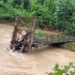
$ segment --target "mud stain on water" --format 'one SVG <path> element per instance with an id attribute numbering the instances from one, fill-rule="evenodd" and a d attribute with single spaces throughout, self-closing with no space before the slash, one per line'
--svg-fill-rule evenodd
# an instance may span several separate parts
<path id="1" fill-rule="evenodd" d="M 4 24 L 0 24 L 0 75 L 47 75 L 46 71 L 47 72 L 50 72 L 54 65 L 54 64 L 59 63 L 61 65 L 67 64 L 67 63 L 71 62 L 75 62 L 75 53 L 70 51 L 58 48 L 52 48 L 44 47 L 46 48 L 37 49 L 30 54 L 24 54 L 16 52 L 14 54 L 12 51 L 8 50 L 8 49 L 10 42 L 11 37 L 13 29 L 13 26 L 11 26 L 8 24 L 9 25 Z"/>

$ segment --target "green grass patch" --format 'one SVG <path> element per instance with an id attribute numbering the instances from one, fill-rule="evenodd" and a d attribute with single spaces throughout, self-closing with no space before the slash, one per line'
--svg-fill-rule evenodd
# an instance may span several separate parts
<path id="1" fill-rule="evenodd" d="M 40 30 L 36 30 L 34 34 L 35 37 L 39 39 L 42 39 L 46 37 L 44 33 L 45 32 L 43 32 Z"/>
<path id="2" fill-rule="evenodd" d="M 71 42 L 73 43 L 67 43 L 62 45 L 62 48 L 64 48 L 68 50 L 74 51 L 75 53 L 75 42 Z"/>

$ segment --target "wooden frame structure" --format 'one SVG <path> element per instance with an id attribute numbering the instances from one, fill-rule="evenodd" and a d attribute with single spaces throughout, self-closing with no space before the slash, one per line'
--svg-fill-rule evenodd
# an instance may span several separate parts
<path id="1" fill-rule="evenodd" d="M 19 28 L 18 28 L 20 23 L 22 19 L 21 20 L 21 16 L 17 15 L 15 19 L 15 24 L 14 29 L 12 34 L 12 38 L 10 46 L 10 48 L 14 51 L 19 49 L 20 51 L 21 52 L 26 51 L 27 52 L 31 52 L 32 48 L 33 40 L 33 36 L 36 26 L 36 17 L 33 17 L 32 20 L 31 30 L 30 30 L 25 34 L 27 35 L 23 35 L 22 39 L 19 41 L 17 38 L 17 34 L 19 30 Z"/>

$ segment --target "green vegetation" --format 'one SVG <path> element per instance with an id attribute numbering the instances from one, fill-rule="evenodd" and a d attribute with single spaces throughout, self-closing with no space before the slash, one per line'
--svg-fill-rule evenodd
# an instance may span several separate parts
<path id="1" fill-rule="evenodd" d="M 40 39 L 41 37 L 41 39 L 46 37 L 42 31 L 40 30 L 36 30 L 34 35 L 36 39 L 37 38 Z"/>
<path id="2" fill-rule="evenodd" d="M 20 15 L 24 17 L 37 16 L 38 20 L 38 25 L 43 28 L 44 27 L 46 27 L 50 29 L 57 29 L 61 31 L 63 31 L 67 34 L 73 34 L 74 36 L 75 32 L 75 22 L 74 24 L 75 18 L 75 9 L 74 0 L 0 0 L 0 19 L 5 19 L 5 20 L 9 19 L 7 20 L 11 19 L 11 20 L 15 18 L 16 15 Z"/>
<path id="3" fill-rule="evenodd" d="M 68 50 L 74 51 L 75 53 L 75 42 L 71 43 L 64 44 L 60 47 L 67 49 Z"/>
<path id="4" fill-rule="evenodd" d="M 55 66 L 53 72 L 52 72 L 47 75 L 75 75 L 75 64 L 73 63 L 69 63 L 69 65 L 64 66 L 60 68 L 60 67 L 57 63 Z"/>

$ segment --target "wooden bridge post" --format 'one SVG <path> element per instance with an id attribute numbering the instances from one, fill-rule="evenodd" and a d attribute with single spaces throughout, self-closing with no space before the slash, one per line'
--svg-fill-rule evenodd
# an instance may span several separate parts
<path id="1" fill-rule="evenodd" d="M 58 43 L 59 41 L 59 33 L 58 35 Z"/>
<path id="2" fill-rule="evenodd" d="M 53 42 L 54 38 L 53 40 L 53 35 L 51 35 L 52 39 L 52 44 Z"/>
<path id="3" fill-rule="evenodd" d="M 63 32 L 62 31 L 62 42 L 64 39 L 63 35 L 64 36 Z"/>
<path id="4" fill-rule="evenodd" d="M 30 53 L 32 49 L 33 39 L 34 32 L 36 27 L 36 18 L 34 17 L 33 16 L 32 25 L 30 37 L 29 40 L 30 38 L 28 45 L 28 52 Z"/>
<path id="5" fill-rule="evenodd" d="M 68 42 L 70 39 L 70 35 L 68 38 Z"/>
<path id="6" fill-rule="evenodd" d="M 12 46 L 16 43 L 17 39 L 17 33 L 19 29 L 18 28 L 19 24 L 21 21 L 21 16 L 17 15 L 15 19 L 15 24 L 14 29 L 12 35 L 13 33 L 12 38 L 10 48 L 12 48 Z"/>

